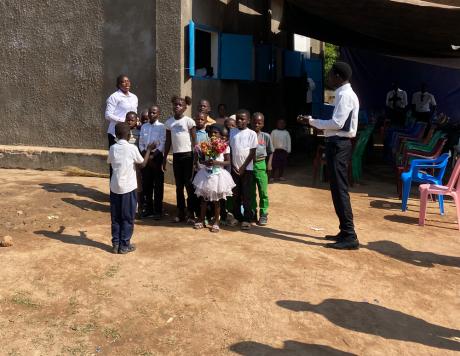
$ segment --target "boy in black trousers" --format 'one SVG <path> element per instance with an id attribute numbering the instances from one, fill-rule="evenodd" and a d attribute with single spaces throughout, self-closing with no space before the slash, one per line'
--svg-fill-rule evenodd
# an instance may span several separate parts
<path id="1" fill-rule="evenodd" d="M 128 123 L 122 122 L 115 125 L 115 133 L 118 140 L 117 143 L 111 146 L 107 162 L 112 165 L 113 173 L 110 180 L 110 193 L 111 225 L 113 253 L 125 254 L 135 250 L 135 246 L 130 241 L 133 233 L 135 216 L 137 204 L 137 198 L 136 194 L 137 184 L 135 164 L 145 167 L 148 161 L 153 145 L 148 146 L 144 159 L 140 154 L 138 148 L 128 142 L 130 138 L 130 127 Z"/>

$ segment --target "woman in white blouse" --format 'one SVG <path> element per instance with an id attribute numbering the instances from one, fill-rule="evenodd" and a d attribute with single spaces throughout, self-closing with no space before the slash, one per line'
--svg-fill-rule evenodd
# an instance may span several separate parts
<path id="1" fill-rule="evenodd" d="M 130 92 L 131 84 L 130 80 L 126 75 L 122 74 L 117 77 L 116 85 L 118 90 L 108 97 L 106 104 L 107 103 L 105 114 L 105 118 L 109 123 L 108 132 L 107 130 L 108 135 L 109 149 L 115 142 L 115 125 L 119 122 L 124 122 L 127 113 L 131 111 L 137 112 L 138 103 L 138 99 L 136 95 Z"/>

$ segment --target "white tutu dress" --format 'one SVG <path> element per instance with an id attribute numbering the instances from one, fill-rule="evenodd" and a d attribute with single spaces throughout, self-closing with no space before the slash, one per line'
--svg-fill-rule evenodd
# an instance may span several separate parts
<path id="1" fill-rule="evenodd" d="M 207 201 L 218 201 L 232 195 L 232 189 L 236 186 L 229 172 L 224 167 L 214 166 L 212 172 L 206 166 L 199 164 L 200 169 L 192 182 L 195 188 L 195 194 Z M 224 162 L 224 154 L 220 154 L 216 159 L 216 161 Z M 230 148 L 228 147 L 225 153 L 230 153 Z"/>

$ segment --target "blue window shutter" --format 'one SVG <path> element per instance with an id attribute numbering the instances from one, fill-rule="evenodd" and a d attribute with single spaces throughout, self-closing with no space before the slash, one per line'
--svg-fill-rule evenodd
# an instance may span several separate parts
<path id="1" fill-rule="evenodd" d="M 189 23 L 189 75 L 192 77 L 196 76 L 195 75 L 195 24 L 192 20 Z"/>
<path id="2" fill-rule="evenodd" d="M 303 56 L 301 52 L 286 50 L 284 52 L 284 76 L 287 77 L 300 77 L 302 73 L 302 62 Z"/>
<path id="3" fill-rule="evenodd" d="M 257 81 L 264 82 L 271 82 L 275 81 L 275 76 L 276 72 L 275 61 L 274 49 L 272 45 L 267 45 L 263 44 L 256 46 L 256 67 L 255 76 Z"/>
<path id="4" fill-rule="evenodd" d="M 226 34 L 221 34 L 220 49 L 220 79 L 247 80 L 253 80 L 253 55 L 254 50 L 253 41 L 253 37 L 248 35 L 244 35 Z"/>

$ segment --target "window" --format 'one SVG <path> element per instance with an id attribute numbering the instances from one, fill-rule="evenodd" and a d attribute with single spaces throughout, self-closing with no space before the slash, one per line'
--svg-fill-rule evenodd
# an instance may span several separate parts
<path id="1" fill-rule="evenodd" d="M 252 36 L 221 33 L 208 27 L 201 25 L 196 25 L 192 20 L 189 25 L 189 73 L 191 77 L 198 78 L 205 78 L 241 80 L 253 80 L 253 65 L 254 49 Z"/>

